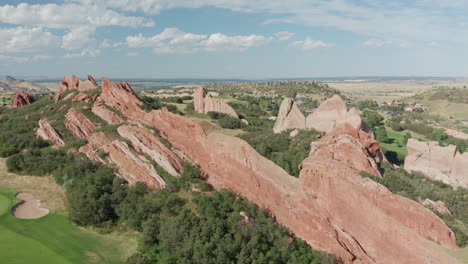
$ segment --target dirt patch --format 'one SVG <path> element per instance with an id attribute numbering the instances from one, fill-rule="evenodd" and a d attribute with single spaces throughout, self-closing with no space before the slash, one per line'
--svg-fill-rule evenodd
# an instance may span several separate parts
<path id="1" fill-rule="evenodd" d="M 12 213 L 15 217 L 25 219 L 36 219 L 44 216 L 49 213 L 49 209 L 42 208 L 39 200 L 34 199 L 33 195 L 28 193 L 20 192 L 15 196 L 22 201 L 15 205 L 12 209 Z"/>
<path id="2" fill-rule="evenodd" d="M 0 158 L 0 187 L 13 188 L 19 191 L 32 194 L 35 198 L 40 200 L 42 205 L 52 211 L 65 210 L 66 206 L 65 205 L 66 197 L 64 188 L 56 184 L 54 180 L 51 176 L 42 176 L 44 177 L 33 176 L 19 175 L 7 172 L 4 158 Z"/>

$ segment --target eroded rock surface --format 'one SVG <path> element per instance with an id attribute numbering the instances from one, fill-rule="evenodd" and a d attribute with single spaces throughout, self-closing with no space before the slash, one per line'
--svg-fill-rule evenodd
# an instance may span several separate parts
<path id="1" fill-rule="evenodd" d="M 420 172 L 429 178 L 434 180 L 438 180 L 456 187 L 461 187 L 468 188 L 468 153 L 459 154 L 454 145 L 450 145 L 446 147 L 440 146 L 438 142 L 422 142 L 412 138 L 409 138 L 407 145 L 408 155 L 406 156 L 404 164 L 405 169 L 410 172 Z"/>
<path id="2" fill-rule="evenodd" d="M 98 86 L 96 82 L 92 76 L 88 74 L 87 80 L 83 81 L 82 81 L 77 77 L 74 75 L 70 77 L 66 75 L 62 81 L 60 81 L 59 88 L 55 96 L 55 100 L 56 102 L 60 100 L 61 98 L 61 94 L 67 91 L 77 90 L 79 92 L 90 90 L 97 88 Z"/>
<path id="3" fill-rule="evenodd" d="M 232 107 L 225 102 L 221 100 L 213 98 L 202 86 L 196 88 L 194 95 L 194 103 L 195 111 L 199 113 L 207 114 L 209 112 L 219 112 L 237 118 L 239 117 Z"/>
<path id="4" fill-rule="evenodd" d="M 29 94 L 23 91 L 19 91 L 13 96 L 12 100 L 12 104 L 11 107 L 14 108 L 20 108 L 33 103 L 34 100 L 33 99 Z"/>
<path id="5" fill-rule="evenodd" d="M 86 139 L 90 137 L 92 132 L 98 127 L 98 126 L 88 119 L 86 118 L 84 114 L 79 112 L 75 109 L 73 107 L 69 109 L 69 110 L 65 116 L 64 123 L 66 128 L 72 132 L 76 137 L 82 139 Z"/>
<path id="6" fill-rule="evenodd" d="M 105 106 L 101 105 L 97 105 L 95 104 L 92 108 L 92 112 L 98 116 L 109 124 L 113 125 L 118 124 L 124 122 L 124 119 L 118 114 L 106 108 Z"/>
<path id="7" fill-rule="evenodd" d="M 429 199 L 425 199 L 421 204 L 425 206 L 431 208 L 443 215 L 447 215 L 451 216 L 452 215 L 450 211 L 446 206 L 446 204 L 442 201 L 434 201 Z"/>
<path id="8" fill-rule="evenodd" d="M 338 95 L 334 95 L 333 97 L 323 102 L 318 109 L 305 118 L 293 100 L 288 98 L 284 99 L 281 105 L 279 113 L 274 128 L 276 134 L 288 129 L 314 129 L 323 132 L 329 132 L 345 123 L 351 124 L 356 129 L 361 128 L 367 131 L 358 111 L 353 108 L 348 111 L 345 101 Z"/>
<path id="9" fill-rule="evenodd" d="M 282 101 L 277 119 L 273 128 L 274 133 L 279 133 L 285 130 L 292 129 L 305 129 L 306 125 L 306 119 L 304 115 L 296 104 L 293 99 L 287 98 Z"/>
<path id="10" fill-rule="evenodd" d="M 182 162 L 180 158 L 171 150 L 167 147 L 148 129 L 141 126 L 122 125 L 117 130 L 120 136 L 129 139 L 133 147 L 138 151 L 149 156 L 153 160 L 167 171 L 167 172 L 176 177 L 179 177 L 182 170 Z"/>
<path id="11" fill-rule="evenodd" d="M 55 147 L 60 147 L 65 145 L 65 143 L 62 137 L 52 125 L 45 119 L 41 119 L 38 123 L 38 128 L 36 131 L 36 135 L 41 138 L 45 140 L 51 141 Z"/>

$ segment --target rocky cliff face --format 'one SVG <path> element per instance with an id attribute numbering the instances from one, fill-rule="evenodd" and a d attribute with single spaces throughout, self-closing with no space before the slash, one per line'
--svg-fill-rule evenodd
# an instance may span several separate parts
<path id="1" fill-rule="evenodd" d="M 85 117 L 85 115 L 79 112 L 75 109 L 71 107 L 65 116 L 65 120 L 64 121 L 65 127 L 73 133 L 75 137 L 82 139 L 88 139 L 91 135 L 91 134 L 98 126 L 91 121 Z"/>
<path id="2" fill-rule="evenodd" d="M 279 133 L 285 130 L 290 129 L 305 129 L 306 125 L 306 119 L 304 115 L 300 110 L 296 103 L 295 103 L 293 99 L 287 98 L 282 101 L 277 119 L 274 126 L 273 130 L 275 133 Z"/>
<path id="3" fill-rule="evenodd" d="M 122 123 L 124 120 L 121 116 L 114 112 L 106 108 L 105 106 L 97 104 L 94 104 L 92 108 L 92 112 L 99 117 L 107 122 L 108 124 L 113 125 Z"/>
<path id="4" fill-rule="evenodd" d="M 404 166 L 407 171 L 412 172 L 420 172 L 422 173 L 431 179 L 438 180 L 456 187 L 458 186 L 468 188 L 468 153 L 461 154 L 457 151 L 455 146 L 451 145 L 444 147 L 439 146 L 438 142 L 421 142 L 410 137 L 407 144 L 408 155 L 406 156 Z"/>
<path id="5" fill-rule="evenodd" d="M 60 81 L 59 88 L 55 96 L 55 100 L 56 102 L 61 99 L 61 94 L 67 91 L 77 90 L 78 91 L 84 91 L 94 89 L 98 87 L 97 83 L 91 75 L 88 75 L 87 80 L 83 81 L 82 81 L 77 77 L 74 75 L 70 77 L 66 75 L 62 81 Z"/>
<path id="6" fill-rule="evenodd" d="M 19 91 L 13 96 L 12 100 L 12 104 L 11 107 L 14 108 L 20 108 L 30 104 L 33 103 L 33 98 L 27 93 L 23 91 Z"/>
<path id="7" fill-rule="evenodd" d="M 276 164 L 260 155 L 246 142 L 240 139 L 216 133 L 206 134 L 201 126 L 181 116 L 170 113 L 166 108 L 148 113 L 140 109 L 141 103 L 127 84 L 121 83 L 115 85 L 105 79 L 100 97 L 104 103 L 122 112 L 128 119 L 128 123 L 143 123 L 157 128 L 162 136 L 189 159 L 199 165 L 208 182 L 216 189 L 226 188 L 246 197 L 261 207 L 267 208 L 279 222 L 316 249 L 334 254 L 345 263 L 457 263 L 442 247 L 456 248 L 454 235 L 444 222 L 428 209 L 415 202 L 392 193 L 383 186 L 369 179 L 360 176 L 359 172 L 363 170 L 376 176 L 381 176 L 377 166 L 377 156 L 380 151 L 379 144 L 357 126 L 344 122 L 317 142 L 312 144 L 309 157 L 303 161 L 299 178 L 292 177 Z M 98 133 L 91 133 L 88 138 L 89 144 L 80 150 L 97 159 L 117 165 L 120 174 L 131 182 L 140 181 L 162 187 L 164 183 L 147 165 L 140 154 L 132 152 L 124 142 L 107 139 Z M 176 152 L 163 146 L 152 133 L 131 125 L 125 125 L 117 129 L 120 135 L 128 138 L 137 151 L 176 169 L 177 162 L 171 161 Z M 96 152 L 101 145 L 108 157 L 101 158 Z M 335 110 L 325 109 L 330 112 Z"/>
<path id="8" fill-rule="evenodd" d="M 357 110 L 353 109 L 347 110 L 346 104 L 339 95 L 334 95 L 333 97 L 323 102 L 317 110 L 305 118 L 304 125 L 302 121 L 303 115 L 298 108 L 292 99 L 285 99 L 281 105 L 280 109 L 274 129 L 275 134 L 288 129 L 313 129 L 324 132 L 329 132 L 345 123 L 351 124 L 355 128 L 363 128 L 363 122 Z"/>
<path id="9" fill-rule="evenodd" d="M 206 91 L 203 87 L 199 87 L 195 89 L 194 99 L 194 103 L 195 111 L 199 113 L 203 113 L 205 114 L 212 111 L 215 112 L 219 112 L 237 118 L 239 117 L 232 107 L 223 101 L 218 99 L 212 98 L 212 96 L 206 92 Z"/>
<path id="10" fill-rule="evenodd" d="M 313 247 L 336 255 L 346 263 L 457 263 L 437 243 L 450 248 L 455 248 L 455 240 L 453 232 L 433 213 L 416 202 L 393 194 L 380 184 L 359 176 L 361 169 L 378 176 L 375 159 L 380 147 L 368 134 L 349 125 L 326 136 L 320 142 L 313 145 L 310 156 L 303 162 L 300 178 L 294 178 L 272 162 L 261 156 L 243 140 L 215 133 L 206 135 L 201 127 L 192 122 L 164 110 L 152 111 L 152 124 L 165 134 L 171 144 L 186 153 L 189 158 L 198 163 L 207 177 L 208 182 L 218 189 L 227 188 L 270 210 L 277 220 L 299 237 L 305 240 Z"/>
<path id="11" fill-rule="evenodd" d="M 55 147 L 60 147 L 65 145 L 65 143 L 62 137 L 52 126 L 47 120 L 43 119 L 40 119 L 38 123 L 38 128 L 36 131 L 36 135 L 41 138 L 45 140 L 51 141 Z"/>

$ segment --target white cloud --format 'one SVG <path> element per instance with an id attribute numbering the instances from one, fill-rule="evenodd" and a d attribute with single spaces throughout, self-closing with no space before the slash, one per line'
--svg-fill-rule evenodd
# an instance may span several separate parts
<path id="1" fill-rule="evenodd" d="M 154 26 L 154 21 L 143 18 L 144 17 L 128 16 L 124 15 L 112 10 L 96 5 L 87 5 L 69 4 L 59 5 L 55 4 L 33 5 L 23 3 L 16 6 L 8 5 L 0 6 L 0 22 L 12 24 L 27 25 L 41 26 L 49 28 L 70 28 L 81 27 L 85 25 L 89 25 L 97 27 L 110 25 L 134 27 L 143 26 Z"/>
<path id="2" fill-rule="evenodd" d="M 316 49 L 321 48 L 330 48 L 334 46 L 333 44 L 324 42 L 325 41 L 319 40 L 313 40 L 312 38 L 308 37 L 304 40 L 300 41 L 296 41 L 289 44 L 290 47 L 293 47 L 300 48 L 307 51 Z"/>
<path id="3" fill-rule="evenodd" d="M 127 37 L 127 45 L 132 48 L 152 48 L 157 53 L 194 53 L 202 50 L 207 51 L 243 51 L 250 48 L 264 45 L 271 41 L 271 38 L 259 35 L 237 36 L 229 36 L 219 33 L 209 35 L 187 33 L 175 28 L 166 28 L 163 32 L 148 38 L 144 37 L 142 34 Z"/>
<path id="4" fill-rule="evenodd" d="M 76 53 L 68 53 L 63 56 L 63 58 L 70 59 L 78 58 L 83 57 L 95 57 L 99 55 L 100 55 L 101 51 L 100 49 L 95 49 L 91 47 L 89 47 L 84 49 L 80 52 Z"/>
<path id="5" fill-rule="evenodd" d="M 285 31 L 280 31 L 282 32 L 278 32 L 273 35 L 280 40 L 288 40 L 292 38 L 295 34 L 291 32 Z"/>
<path id="6" fill-rule="evenodd" d="M 0 52 L 33 52 L 38 50 L 55 46 L 58 37 L 49 32 L 45 31 L 42 27 L 35 27 L 31 28 L 25 27 L 16 27 L 14 28 L 0 28 Z"/>
<path id="7" fill-rule="evenodd" d="M 362 43 L 362 46 L 369 47 L 381 47 L 385 45 L 391 45 L 400 47 L 404 48 L 409 46 L 410 45 L 408 42 L 399 40 L 385 40 L 373 38 Z"/>
<path id="8" fill-rule="evenodd" d="M 183 8 L 196 8 L 208 6 L 243 12 L 268 13 L 273 14 L 275 18 L 264 21 L 268 23 L 294 23 L 317 27 L 333 28 L 344 31 L 353 32 L 363 35 L 380 38 L 403 39 L 420 42 L 456 40 L 467 41 L 466 27 L 463 23 L 468 6 L 468 0 L 417 0 L 413 1 L 399 0 L 392 1 L 380 0 L 361 0 L 355 1 L 333 0 L 258 0 L 254 1 L 248 0 L 135 0 L 67 0 L 67 1 L 98 5 L 110 8 L 115 8 L 127 11 L 142 11 L 149 14 L 156 14 L 166 9 Z M 441 9 L 448 9 L 448 13 Z"/>
<path id="9" fill-rule="evenodd" d="M 46 60 L 52 58 L 48 55 L 44 55 L 40 54 L 32 56 L 15 56 L 1 55 L 0 53 L 0 61 L 7 61 L 11 62 L 22 63 L 34 61 Z"/>
<path id="10" fill-rule="evenodd" d="M 95 28 L 91 26 L 81 26 L 83 27 L 78 27 L 70 29 L 67 34 L 65 34 L 62 38 L 62 43 L 61 47 L 67 50 L 74 50 L 79 49 L 83 47 L 94 40 L 93 37 L 95 30 Z"/>

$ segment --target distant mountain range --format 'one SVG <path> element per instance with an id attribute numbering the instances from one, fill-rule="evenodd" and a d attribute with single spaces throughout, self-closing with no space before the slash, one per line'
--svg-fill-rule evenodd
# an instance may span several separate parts
<path id="1" fill-rule="evenodd" d="M 8 76 L 7 75 L 4 79 L 0 79 L 0 93 L 13 93 L 17 91 L 22 90 L 31 93 L 45 93 L 50 92 L 50 90 L 44 86 L 40 84 L 24 80 L 18 80 L 12 77 Z"/>

